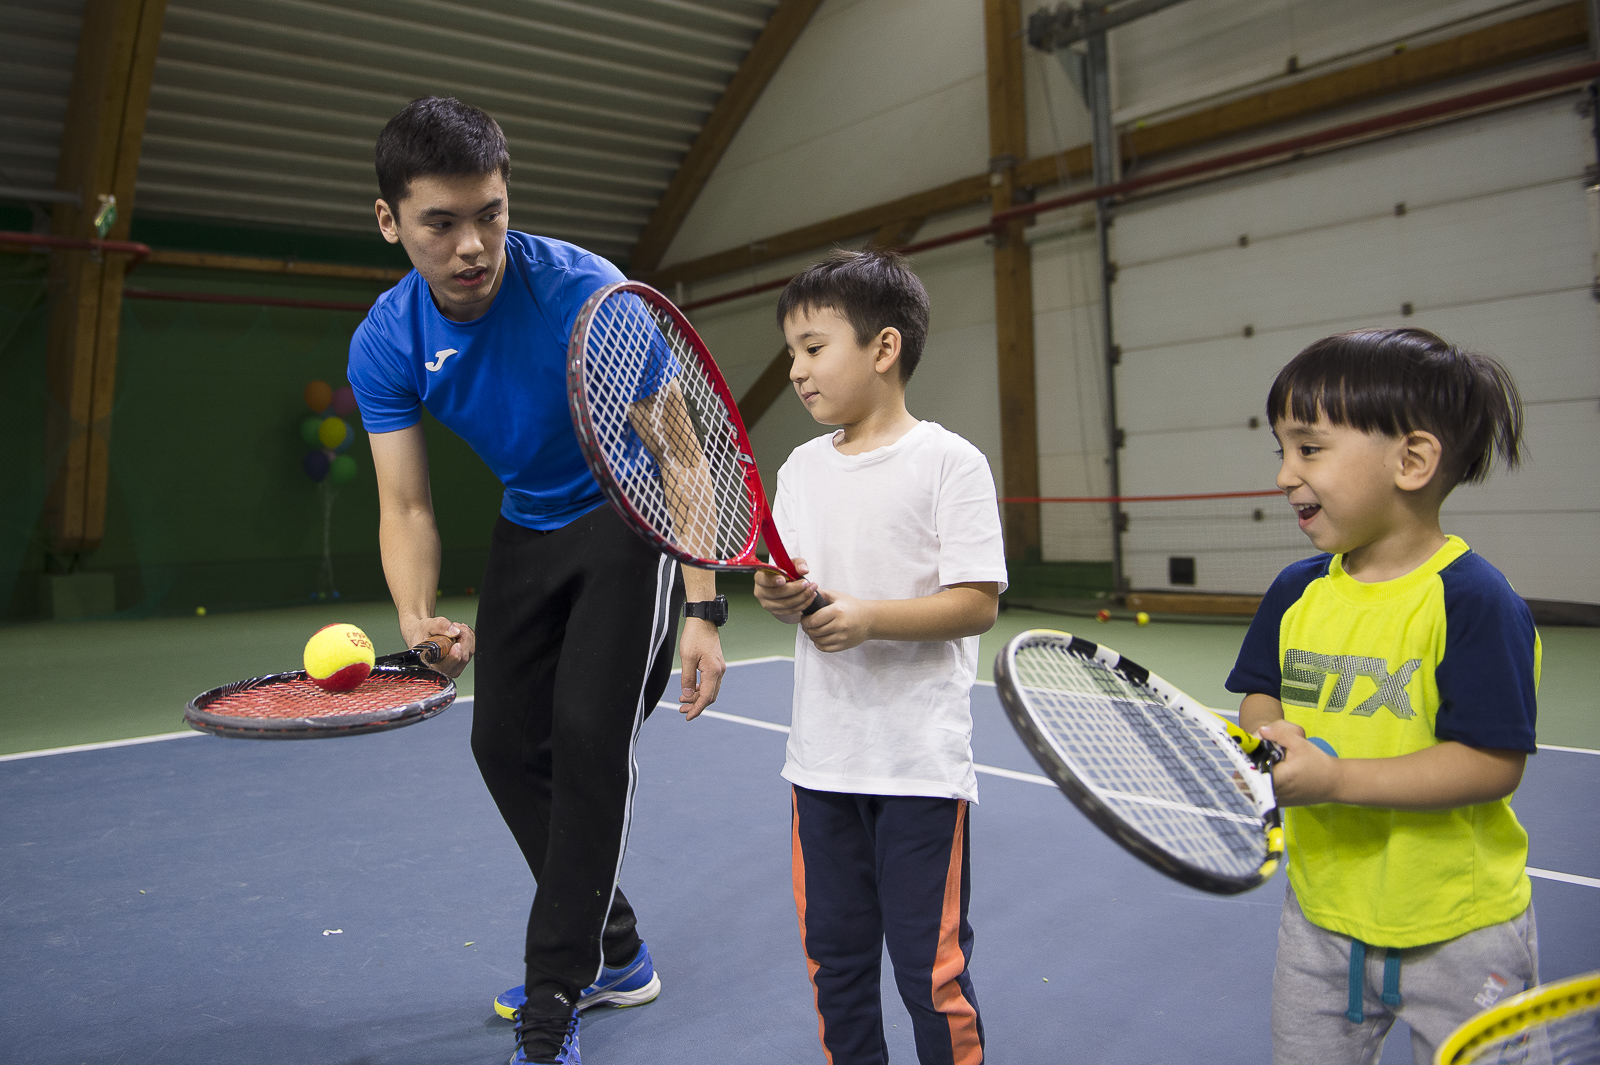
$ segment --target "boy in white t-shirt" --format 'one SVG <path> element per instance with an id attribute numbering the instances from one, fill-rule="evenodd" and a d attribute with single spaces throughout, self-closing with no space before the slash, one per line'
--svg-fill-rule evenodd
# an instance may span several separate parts
<path id="1" fill-rule="evenodd" d="M 984 1060 L 982 1024 L 967 969 L 972 945 L 967 807 L 976 800 L 969 694 L 977 673 L 978 635 L 993 626 L 1006 571 L 994 482 L 985 455 L 960 436 L 908 414 L 904 392 L 927 335 L 928 295 L 902 258 L 890 252 L 839 251 L 792 280 L 780 298 L 778 316 L 793 363 L 789 378 L 815 421 L 842 428 L 797 448 L 779 472 L 774 514 L 780 534 L 806 580 L 790 582 L 770 573 L 757 576 L 756 597 L 778 619 L 798 624 L 792 721 L 783 776 L 793 785 L 792 885 L 819 1018 L 819 1035 L 832 1065 L 879 1065 L 887 1061 L 880 995 L 880 960 L 885 941 L 913 1027 L 921 1065 L 976 1065 Z M 800 613 L 819 594 L 828 605 L 808 616 Z"/>

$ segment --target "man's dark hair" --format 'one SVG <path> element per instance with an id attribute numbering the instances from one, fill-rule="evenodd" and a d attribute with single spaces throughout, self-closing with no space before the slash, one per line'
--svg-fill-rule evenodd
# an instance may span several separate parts
<path id="1" fill-rule="evenodd" d="M 507 180 L 510 172 L 510 157 L 504 134 L 493 118 L 483 111 L 454 98 L 430 96 L 416 99 L 389 120 L 378 137 L 375 152 L 375 165 L 380 194 L 398 218 L 399 202 L 408 195 L 411 182 L 420 176 L 481 176 L 497 170 Z"/>
<path id="2" fill-rule="evenodd" d="M 1462 482 L 1482 482 L 1497 459 L 1511 469 L 1522 461 L 1522 405 L 1510 372 L 1488 355 L 1466 352 L 1425 329 L 1404 328 L 1359 330 L 1331 336 L 1311 344 L 1280 371 L 1269 392 L 1266 413 L 1271 424 L 1287 417 L 1310 424 L 1324 414 L 1330 422 L 1366 432 L 1398 437 L 1415 430 L 1436 435 L 1442 445 L 1441 482 L 1446 491 Z"/>
<path id="3" fill-rule="evenodd" d="M 838 249 L 791 280 L 780 295 L 776 315 L 780 330 L 791 315 L 829 307 L 850 322 L 859 345 L 866 345 L 885 328 L 893 327 L 900 332 L 902 343 L 898 362 L 901 382 L 908 381 L 921 358 L 929 322 L 929 302 L 925 288 L 901 255 L 887 250 L 848 251 Z"/>

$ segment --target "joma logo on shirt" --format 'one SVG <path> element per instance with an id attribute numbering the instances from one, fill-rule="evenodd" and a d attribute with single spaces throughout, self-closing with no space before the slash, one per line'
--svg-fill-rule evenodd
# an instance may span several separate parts
<path id="1" fill-rule="evenodd" d="M 458 353 L 457 349 L 445 349 L 436 352 L 434 360 L 424 362 L 425 368 L 431 372 L 436 372 L 441 369 L 447 359 L 453 355 Z"/>
<path id="2" fill-rule="evenodd" d="M 1407 660 L 1391 674 L 1388 670 L 1386 659 L 1352 655 L 1328 655 L 1292 649 L 1285 656 L 1280 700 L 1285 704 L 1311 708 L 1317 708 L 1325 679 L 1331 675 L 1338 678 L 1324 712 L 1340 712 L 1344 710 L 1355 680 L 1360 677 L 1370 678 L 1377 686 L 1377 691 L 1349 712 L 1354 716 L 1371 716 L 1381 707 L 1386 707 L 1398 718 L 1409 719 L 1415 716 L 1405 687 L 1421 663 L 1420 659 Z"/>

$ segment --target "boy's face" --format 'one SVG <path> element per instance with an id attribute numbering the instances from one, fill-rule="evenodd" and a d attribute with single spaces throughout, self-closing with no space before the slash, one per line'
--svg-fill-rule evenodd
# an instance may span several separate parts
<path id="1" fill-rule="evenodd" d="M 1350 553 L 1377 541 L 1394 527 L 1400 514 L 1406 470 L 1407 440 L 1331 423 L 1321 415 L 1315 423 L 1304 423 L 1287 417 L 1275 422 L 1272 428 L 1279 445 L 1282 462 L 1276 482 L 1297 513 L 1300 528 L 1321 552 Z"/>
<path id="2" fill-rule="evenodd" d="M 899 332 L 889 327 L 865 345 L 860 344 L 850 322 L 833 308 L 803 308 L 790 315 L 784 323 L 786 346 L 792 360 L 790 379 L 797 394 L 815 421 L 827 425 L 850 425 L 860 422 L 881 402 L 880 391 L 887 385 L 898 386 Z"/>
<path id="3" fill-rule="evenodd" d="M 378 223 L 386 241 L 403 245 L 415 269 L 425 280 L 440 311 L 449 319 L 466 322 L 487 312 L 503 280 L 508 205 L 506 183 L 497 170 L 485 175 L 418 177 L 411 182 L 408 193 L 398 205 L 399 218 L 384 199 L 375 201 Z"/>

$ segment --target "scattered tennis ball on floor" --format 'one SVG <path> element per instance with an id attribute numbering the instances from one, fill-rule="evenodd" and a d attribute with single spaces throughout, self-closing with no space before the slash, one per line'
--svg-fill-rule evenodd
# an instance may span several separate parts
<path id="1" fill-rule="evenodd" d="M 204 617 L 207 613 L 206 607 L 200 606 L 195 609 L 196 616 Z"/>
<path id="2" fill-rule="evenodd" d="M 347 624 L 331 624 L 317 631 L 307 643 L 304 654 L 304 668 L 309 678 L 320 687 L 331 692 L 347 692 L 359 686 L 370 674 L 375 658 L 374 648 L 369 638 L 360 628 Z"/>
<path id="3" fill-rule="evenodd" d="M 1105 623 L 1109 621 L 1111 617 L 1109 610 L 1105 609 L 1100 609 L 1095 616 L 1097 621 L 1101 623 Z"/>
<path id="4" fill-rule="evenodd" d="M 1137 624 L 1141 626 L 1149 625 L 1151 619 L 1148 613 L 1141 611 L 1136 614 L 1135 619 Z"/>

